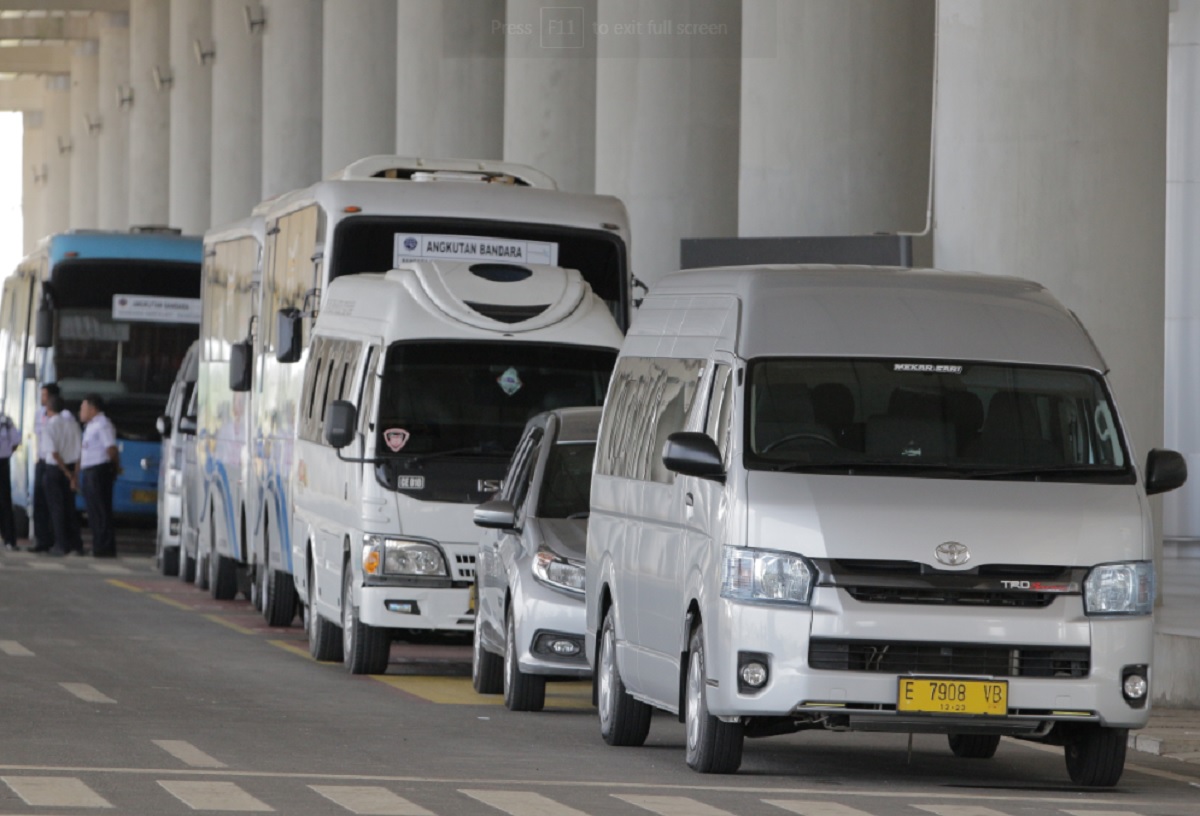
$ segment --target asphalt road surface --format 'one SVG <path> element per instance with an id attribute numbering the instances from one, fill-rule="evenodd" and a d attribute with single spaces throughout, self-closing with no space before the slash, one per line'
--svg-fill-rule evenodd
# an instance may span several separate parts
<path id="1" fill-rule="evenodd" d="M 602 743 L 586 683 L 552 684 L 544 713 L 515 714 L 505 710 L 499 698 L 477 696 L 470 687 L 470 650 L 466 642 L 396 643 L 387 675 L 354 678 L 337 665 L 312 662 L 301 626 L 271 629 L 246 601 L 217 602 L 198 589 L 156 574 L 151 557 L 141 554 L 109 560 L 2 552 L 0 556 L 0 814 L 148 814 L 271 812 L 301 816 L 323 814 L 586 816 L 625 814 L 672 816 L 1035 816 L 1195 816 L 1200 813 L 1200 777 L 1194 765 L 1133 753 L 1119 787 L 1099 791 L 1070 785 L 1060 750 L 1004 739 L 994 760 L 956 759 L 941 736 L 908 736 L 810 732 L 747 742 L 741 773 L 726 777 L 697 775 L 683 764 L 683 727 L 670 716 L 656 716 L 646 747 L 613 749 Z"/>

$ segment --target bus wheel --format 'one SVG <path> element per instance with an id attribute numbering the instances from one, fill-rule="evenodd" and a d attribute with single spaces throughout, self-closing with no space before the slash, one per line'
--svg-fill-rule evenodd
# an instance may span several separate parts
<path id="1" fill-rule="evenodd" d="M 389 630 L 364 624 L 359 618 L 357 607 L 353 604 L 352 589 L 352 571 L 348 563 L 343 570 L 342 615 L 343 658 L 346 669 L 352 674 L 386 674 L 389 659 L 391 639 Z"/>
<path id="2" fill-rule="evenodd" d="M 160 543 L 157 560 L 160 573 L 164 576 L 175 576 L 178 574 L 180 562 L 180 547 L 163 547 Z"/>
<path id="3" fill-rule="evenodd" d="M 306 612 L 307 630 L 311 657 L 319 661 L 340 661 L 342 657 L 342 643 L 336 626 L 321 616 L 315 607 L 316 593 L 314 577 L 310 566 L 308 578 L 308 600 Z"/>
<path id="4" fill-rule="evenodd" d="M 290 625 L 296 614 L 298 604 L 295 584 L 290 574 L 279 570 L 273 570 L 262 564 L 258 569 L 261 575 L 259 594 L 261 601 L 261 611 L 269 626 L 276 627 L 285 627 Z"/>
<path id="5" fill-rule="evenodd" d="M 194 583 L 196 571 L 196 559 L 186 552 L 182 545 L 179 550 L 178 576 L 181 581 L 189 584 Z"/>

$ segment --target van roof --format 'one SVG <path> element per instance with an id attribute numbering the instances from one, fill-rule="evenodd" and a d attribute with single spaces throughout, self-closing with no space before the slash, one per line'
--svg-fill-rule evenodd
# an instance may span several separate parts
<path id="1" fill-rule="evenodd" d="M 1079 320 L 1039 283 L 1021 278 L 927 269 L 822 265 L 770 265 L 689 270 L 664 276 L 653 287 L 647 301 L 663 296 L 733 295 L 741 302 L 737 349 L 744 358 L 779 355 L 975 360 L 1082 367 L 1105 372 L 1107 365 Z M 638 333 L 636 318 L 630 334 Z"/>

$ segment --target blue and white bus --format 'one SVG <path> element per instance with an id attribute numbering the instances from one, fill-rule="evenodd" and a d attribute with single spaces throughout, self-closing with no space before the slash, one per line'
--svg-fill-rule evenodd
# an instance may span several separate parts
<path id="1" fill-rule="evenodd" d="M 155 426 L 177 371 L 191 343 L 197 338 L 200 318 L 200 269 L 202 250 L 201 239 L 160 228 L 136 228 L 128 233 L 77 230 L 45 237 L 5 281 L 0 306 L 0 342 L 5 364 L 0 406 L 22 429 L 23 441 L 12 459 L 12 486 L 19 535 L 28 533 L 36 448 L 35 423 L 41 384 L 57 381 L 70 410 L 77 415 L 78 402 L 89 393 L 99 393 L 107 403 L 106 412 L 116 427 L 123 471 L 114 489 L 114 512 L 120 517 L 153 519 L 157 506 L 157 483 L 160 437 Z"/>

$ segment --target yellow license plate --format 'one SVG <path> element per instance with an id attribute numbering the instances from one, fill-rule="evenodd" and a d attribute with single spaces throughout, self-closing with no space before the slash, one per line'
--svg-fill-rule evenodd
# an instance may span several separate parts
<path id="1" fill-rule="evenodd" d="M 1007 715 L 1007 682 L 941 678 L 902 677 L 899 681 L 899 691 L 897 708 L 898 712 L 941 714 L 1002 716 Z"/>
<path id="2" fill-rule="evenodd" d="M 134 489 L 131 494 L 131 499 L 133 503 L 153 504 L 157 502 L 157 490 Z"/>

